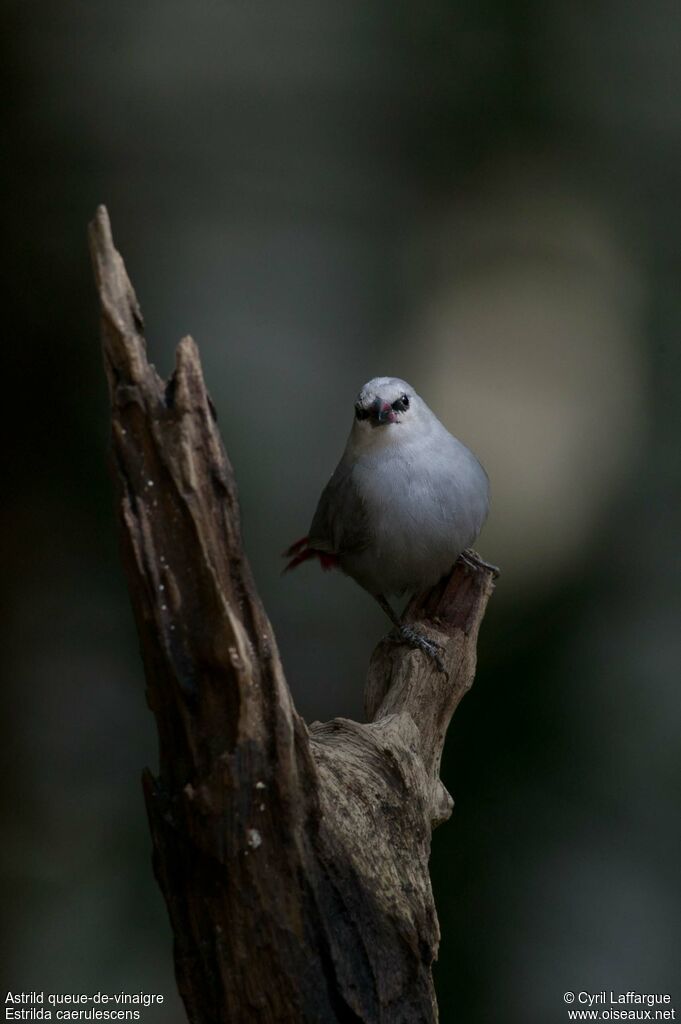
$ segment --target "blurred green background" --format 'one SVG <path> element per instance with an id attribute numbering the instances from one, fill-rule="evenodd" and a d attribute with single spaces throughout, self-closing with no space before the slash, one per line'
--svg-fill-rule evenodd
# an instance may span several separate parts
<path id="1" fill-rule="evenodd" d="M 407 377 L 451 430 L 475 450 L 491 475 L 494 505 L 479 549 L 504 570 L 481 634 L 478 678 L 452 723 L 442 774 L 457 803 L 452 820 L 433 835 L 433 878 L 443 935 L 436 977 L 444 1024 L 548 1024 L 565 1020 L 565 989 L 668 991 L 680 1001 L 680 540 L 681 6 L 666 1 L 532 2 L 216 2 L 65 0 L 32 4 L 13 1 L 2 7 L 4 380 L 9 462 L 2 508 L 4 627 L 2 854 L 5 988 L 69 991 L 136 989 L 166 993 L 167 1005 L 144 1020 L 173 1024 L 184 1020 L 173 986 L 170 930 L 152 872 L 139 773 L 157 754 L 117 546 L 111 486 L 106 467 L 108 415 L 85 230 L 97 203 L 105 202 L 146 317 L 151 357 L 165 376 L 182 333 L 194 334 L 240 486 L 247 547 L 298 706 L 309 719 L 359 714 L 367 658 L 387 626 L 379 610 L 351 581 L 307 568 L 282 579 L 280 551 L 307 528 L 318 494 L 341 452 L 359 385 L 379 373 Z"/>

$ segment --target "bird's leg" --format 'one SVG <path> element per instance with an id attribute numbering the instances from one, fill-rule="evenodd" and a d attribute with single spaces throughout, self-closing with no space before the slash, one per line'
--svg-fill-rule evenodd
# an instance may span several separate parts
<path id="1" fill-rule="evenodd" d="M 481 568 L 491 571 L 496 579 L 500 574 L 500 568 L 483 560 L 477 552 L 470 548 L 464 550 L 459 556 L 459 560 L 469 567 L 474 569 Z"/>
<path id="2" fill-rule="evenodd" d="M 439 671 L 446 672 L 441 655 L 443 647 L 416 630 L 413 626 L 402 623 L 400 619 L 385 597 L 379 594 L 376 598 L 379 604 L 395 626 L 395 631 L 388 638 L 391 642 L 405 644 L 410 647 L 420 650 L 434 661 Z"/>
<path id="3" fill-rule="evenodd" d="M 376 595 L 376 599 L 383 610 L 388 616 L 395 627 L 399 629 L 401 624 L 400 619 L 383 594 Z"/>

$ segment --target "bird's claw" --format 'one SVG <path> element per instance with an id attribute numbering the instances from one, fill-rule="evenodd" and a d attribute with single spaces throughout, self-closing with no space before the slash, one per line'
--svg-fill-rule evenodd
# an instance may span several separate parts
<path id="1" fill-rule="evenodd" d="M 500 576 L 500 568 L 483 560 L 477 552 L 470 548 L 465 550 L 459 555 L 459 559 L 464 565 L 474 569 L 482 568 L 490 571 L 495 579 Z"/>
<path id="2" fill-rule="evenodd" d="M 444 647 L 408 625 L 400 625 L 388 638 L 392 643 L 405 644 L 414 649 L 420 650 L 434 661 L 439 671 L 446 674 L 446 669 L 441 655 L 444 651 Z"/>

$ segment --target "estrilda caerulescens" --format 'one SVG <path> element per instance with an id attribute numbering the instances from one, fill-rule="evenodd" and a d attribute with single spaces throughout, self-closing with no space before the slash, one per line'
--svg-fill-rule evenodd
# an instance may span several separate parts
<path id="1" fill-rule="evenodd" d="M 413 388 L 400 378 L 380 377 L 369 381 L 361 390 L 355 404 L 355 417 L 343 456 L 321 496 L 307 536 L 287 550 L 288 570 L 313 557 L 326 569 L 338 567 L 375 597 L 396 627 L 398 639 L 427 653 L 442 667 L 438 645 L 402 622 L 387 601 L 388 594 L 417 594 L 435 584 L 460 557 L 485 565 L 469 549 L 479 535 L 489 510 L 489 484 L 487 474 L 470 450 L 451 435 Z"/>

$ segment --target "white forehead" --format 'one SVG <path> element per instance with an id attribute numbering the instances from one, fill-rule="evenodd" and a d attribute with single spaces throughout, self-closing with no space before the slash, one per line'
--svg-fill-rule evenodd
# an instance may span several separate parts
<path id="1" fill-rule="evenodd" d="M 378 377 L 371 380 L 364 385 L 357 396 L 357 402 L 362 405 L 368 405 L 377 398 L 391 403 L 405 394 L 412 398 L 414 392 L 412 387 L 405 381 L 399 378 L 391 377 Z"/>

